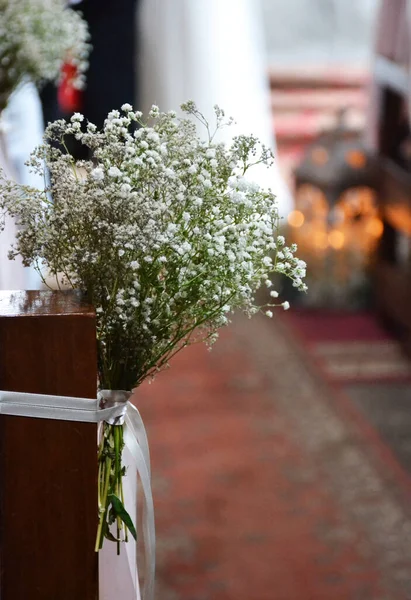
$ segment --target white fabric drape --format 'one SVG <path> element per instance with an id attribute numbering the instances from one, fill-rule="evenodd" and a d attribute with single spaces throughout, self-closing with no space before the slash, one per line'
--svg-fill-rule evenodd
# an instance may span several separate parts
<path id="1" fill-rule="evenodd" d="M 268 61 L 265 52 L 261 8 L 258 0 L 142 0 L 140 16 L 141 85 L 142 106 L 145 112 L 153 104 L 157 104 L 161 110 L 176 110 L 182 102 L 193 100 L 211 123 L 213 118 L 213 106 L 217 104 L 226 111 L 226 115 L 234 117 L 237 126 L 222 131 L 224 138 L 241 133 L 254 134 L 275 151 L 275 143 L 271 113 L 267 69 Z M 259 168 L 254 171 L 253 178 L 266 187 L 271 187 L 278 196 L 281 214 L 287 214 L 292 208 L 292 198 L 276 164 L 273 169 Z"/>
<path id="2" fill-rule="evenodd" d="M 43 182 L 41 178 L 30 172 L 25 163 L 36 146 L 42 143 L 43 126 L 40 101 L 35 87 L 30 83 L 25 83 L 12 96 L 7 107 L 3 112 L 1 118 L 2 130 L 0 134 L 0 164 L 7 176 L 15 179 L 20 183 L 33 186 L 43 187 Z M 7 218 L 5 230 L 0 233 L 0 289 L 16 290 L 21 289 L 41 289 L 41 279 L 34 269 L 24 267 L 19 259 L 9 261 L 7 255 L 11 245 L 15 241 L 16 225 L 12 219 Z"/>

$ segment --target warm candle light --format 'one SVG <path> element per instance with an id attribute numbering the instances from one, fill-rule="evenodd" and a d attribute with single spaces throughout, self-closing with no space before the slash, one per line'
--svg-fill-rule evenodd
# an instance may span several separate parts
<path id="1" fill-rule="evenodd" d="M 335 249 L 340 249 L 344 246 L 345 238 L 344 234 L 340 231 L 336 230 L 332 230 L 329 234 L 328 237 L 328 241 L 331 247 Z"/>
<path id="2" fill-rule="evenodd" d="M 298 228 L 302 226 L 305 220 L 305 218 L 302 212 L 297 210 L 294 210 L 289 214 L 287 219 L 290 226 Z"/>
<path id="3" fill-rule="evenodd" d="M 408 211 L 405 207 L 399 204 L 386 205 L 385 212 L 386 218 L 390 225 L 399 230 L 403 232 L 410 237 L 411 233 L 411 218 Z"/>
<path id="4" fill-rule="evenodd" d="M 367 160 L 366 155 L 361 151 L 357 149 L 354 149 L 347 152 L 345 157 L 346 161 L 352 168 L 356 169 L 360 169 L 365 167 Z"/>
<path id="5" fill-rule="evenodd" d="M 327 149 L 323 147 L 319 146 L 312 150 L 311 157 L 313 163 L 317 165 L 324 165 L 328 162 L 329 158 L 329 153 Z"/>
<path id="6" fill-rule="evenodd" d="M 376 218 L 372 218 L 374 219 L 369 220 L 367 224 L 366 225 L 366 232 L 371 235 L 375 237 L 379 237 L 382 235 L 384 227 L 383 223 L 380 219 Z"/>

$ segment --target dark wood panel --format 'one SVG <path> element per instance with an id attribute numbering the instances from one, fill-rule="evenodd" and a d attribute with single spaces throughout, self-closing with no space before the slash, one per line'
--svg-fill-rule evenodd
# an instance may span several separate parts
<path id="1" fill-rule="evenodd" d="M 411 175 L 404 169 L 395 164 L 392 160 L 386 159 L 379 159 L 379 176 L 378 201 L 381 207 L 392 205 L 400 205 L 411 214 Z"/>
<path id="2" fill-rule="evenodd" d="M 96 425 L 6 416 L 0 416 L 0 600 L 96 600 L 98 596 L 97 556 L 94 547 L 97 519 L 96 500 L 97 478 L 96 449 Z M 66 292 L 19 292 L 0 294 L 0 389 L 16 391 L 88 397 L 96 398 L 96 353 L 94 312 L 77 294 Z"/>
<path id="3" fill-rule="evenodd" d="M 405 350 L 411 357 L 411 278 L 410 273 L 404 273 L 402 269 L 395 265 L 383 261 L 378 264 L 374 276 L 378 312 L 387 323 L 392 326 L 402 342 Z"/>
<path id="4" fill-rule="evenodd" d="M 411 336 L 411 313 L 410 309 L 411 291 L 411 278 L 406 276 L 400 269 L 392 265 L 382 262 L 379 266 L 376 280 L 382 304 L 390 307 L 389 313 L 393 319 L 403 323 L 404 327 L 408 329 Z"/>

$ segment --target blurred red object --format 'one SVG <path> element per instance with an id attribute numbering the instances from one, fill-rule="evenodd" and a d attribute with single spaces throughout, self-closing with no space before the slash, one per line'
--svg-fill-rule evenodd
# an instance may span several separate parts
<path id="1" fill-rule="evenodd" d="M 78 89 L 73 84 L 77 75 L 77 67 L 71 63 L 68 62 L 63 65 L 61 75 L 61 80 L 59 84 L 57 96 L 59 107 L 63 113 L 70 113 L 82 110 L 83 100 L 83 91 Z"/>

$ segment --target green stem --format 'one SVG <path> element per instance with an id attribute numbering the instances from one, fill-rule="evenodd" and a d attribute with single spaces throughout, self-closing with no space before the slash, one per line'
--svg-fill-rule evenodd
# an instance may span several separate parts
<path id="1" fill-rule="evenodd" d="M 121 478 L 121 442 L 120 437 L 122 426 L 114 426 L 114 434 L 115 456 L 115 486 L 116 494 L 119 498 L 119 493 Z M 116 520 L 117 524 L 117 555 L 120 555 L 120 542 L 121 520 L 118 515 Z"/>
<path id="2" fill-rule="evenodd" d="M 124 497 L 123 482 L 123 476 L 121 476 L 120 481 L 120 496 L 122 504 L 125 505 Z M 125 428 L 121 427 L 120 432 L 120 443 L 122 449 L 124 446 L 124 429 Z M 125 542 L 128 542 L 128 530 L 127 525 L 123 522 L 124 528 L 124 536 Z"/>
<path id="3" fill-rule="evenodd" d="M 123 505 L 125 504 L 124 499 L 123 481 L 121 480 L 120 490 L 121 498 Z M 124 522 L 124 530 L 125 542 L 128 542 L 128 529 L 126 524 Z"/>
<path id="4" fill-rule="evenodd" d="M 102 500 L 102 511 L 100 508 L 100 516 L 98 528 L 97 533 L 95 551 L 97 552 L 101 549 L 103 541 L 103 525 L 105 521 L 106 517 L 107 509 L 107 500 L 109 485 L 110 475 L 112 463 L 112 458 L 106 458 L 105 465 L 105 475 L 104 490 Z"/>
<path id="5" fill-rule="evenodd" d="M 100 460 L 98 468 L 98 503 L 99 511 L 101 510 L 102 504 L 102 493 L 101 482 L 103 476 L 104 478 L 103 472 L 104 466 Z"/>

